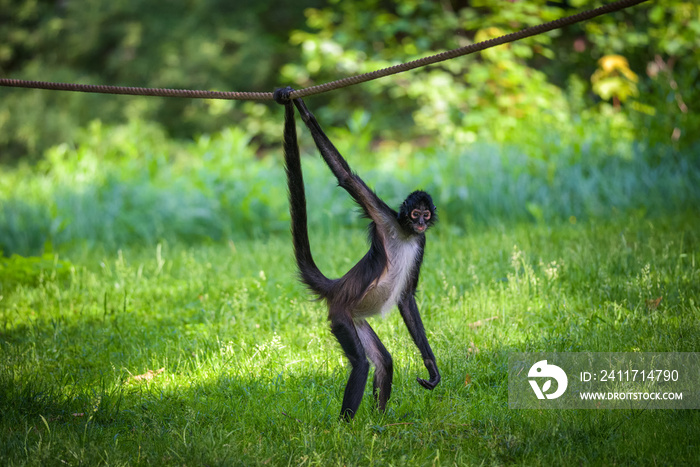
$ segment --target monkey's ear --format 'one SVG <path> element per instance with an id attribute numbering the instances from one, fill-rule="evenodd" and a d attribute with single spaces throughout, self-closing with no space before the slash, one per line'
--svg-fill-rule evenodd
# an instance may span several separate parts
<path id="1" fill-rule="evenodd" d="M 414 206 L 413 204 L 408 201 L 410 200 L 407 200 L 402 203 L 399 213 L 399 217 L 404 219 L 408 222 L 410 222 L 410 211 Z"/>

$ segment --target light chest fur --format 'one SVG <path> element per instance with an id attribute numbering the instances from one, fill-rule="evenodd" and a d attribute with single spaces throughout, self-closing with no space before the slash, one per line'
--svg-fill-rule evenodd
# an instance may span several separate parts
<path id="1" fill-rule="evenodd" d="M 358 305 L 353 316 L 363 318 L 378 314 L 386 314 L 400 299 L 416 266 L 417 257 L 420 251 L 419 237 L 415 236 L 403 240 L 397 235 L 386 240 L 385 247 L 387 251 L 388 263 L 386 268 L 382 275 L 370 286 L 362 300 Z"/>

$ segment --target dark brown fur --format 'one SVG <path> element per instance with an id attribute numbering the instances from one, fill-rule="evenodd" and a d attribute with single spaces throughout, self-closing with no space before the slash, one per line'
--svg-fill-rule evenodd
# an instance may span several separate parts
<path id="1" fill-rule="evenodd" d="M 345 391 L 340 416 L 345 419 L 353 418 L 361 401 L 369 370 L 368 358 L 375 366 L 374 393 L 378 408 L 383 411 L 390 396 L 393 374 L 392 357 L 364 318 L 375 314 L 383 313 L 396 304 L 411 335 L 421 354 L 429 374 L 429 380 L 417 378 L 418 382 L 427 389 L 433 389 L 441 381 L 433 353 L 427 340 L 415 297 L 426 242 L 424 231 L 436 222 L 436 209 L 428 193 L 417 191 L 410 194 L 398 212 L 388 206 L 355 174 L 324 133 L 315 118 L 300 99 L 289 100 L 290 88 L 276 90 L 275 99 L 285 106 L 284 146 L 294 250 L 301 280 L 320 298 L 327 302 L 332 332 L 339 342 L 352 367 Z M 324 160 L 338 181 L 363 210 L 365 216 L 371 220 L 368 231 L 370 248 L 363 258 L 340 279 L 328 279 L 317 267 L 312 257 L 308 235 L 305 194 L 295 126 L 293 102 L 312 136 Z M 411 212 L 421 213 L 413 218 Z"/>

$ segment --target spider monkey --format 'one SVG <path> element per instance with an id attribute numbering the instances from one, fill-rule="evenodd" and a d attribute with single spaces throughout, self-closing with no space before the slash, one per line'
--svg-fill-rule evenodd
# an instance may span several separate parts
<path id="1" fill-rule="evenodd" d="M 374 365 L 373 393 L 378 410 L 384 411 L 392 389 L 393 367 L 392 357 L 366 320 L 369 316 L 385 313 L 396 304 L 412 338 L 419 350 L 429 374 L 429 380 L 417 378 L 417 382 L 426 389 L 433 390 L 441 379 L 432 350 L 428 342 L 416 302 L 415 295 L 426 242 L 425 231 L 437 221 L 436 209 L 429 194 L 423 191 L 415 191 L 409 195 L 396 212 L 381 200 L 350 167 L 321 129 L 320 125 L 301 99 L 290 100 L 291 87 L 275 90 L 275 100 L 285 106 L 284 151 L 289 194 L 292 236 L 295 256 L 301 281 L 328 305 L 331 331 L 340 344 L 352 368 L 344 393 L 340 417 L 348 422 L 353 418 L 361 402 L 369 371 L 368 358 Z M 328 279 L 317 267 L 312 256 L 308 236 L 305 194 L 292 101 L 309 130 L 321 155 L 339 183 L 359 205 L 370 222 L 368 232 L 370 247 L 365 256 L 340 279 Z"/>

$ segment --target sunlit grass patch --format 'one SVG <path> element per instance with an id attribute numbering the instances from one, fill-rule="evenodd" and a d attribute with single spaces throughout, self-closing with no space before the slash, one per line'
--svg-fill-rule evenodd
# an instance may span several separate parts
<path id="1" fill-rule="evenodd" d="M 575 461 L 600 463 L 693 462 L 697 456 L 698 418 L 696 411 L 516 411 L 507 409 L 507 357 L 509 351 L 696 351 L 700 344 L 698 217 L 682 216 L 664 219 L 487 229 L 477 227 L 464 236 L 439 227 L 430 236 L 417 300 L 444 379 L 435 391 L 427 392 L 414 381 L 426 371 L 397 312 L 372 324 L 394 357 L 396 372 L 392 396 L 385 414 L 375 412 L 369 388 L 354 423 L 347 425 L 337 419 L 348 367 L 329 331 L 322 303 L 313 302 L 296 279 L 288 236 L 188 248 L 178 243 L 110 252 L 78 248 L 38 262 L 28 277 L 7 260 L 3 264 L 0 316 L 0 455 L 4 464 L 103 463 L 107 464 L 164 463 L 422 464 L 433 463 L 558 463 Z M 359 258 L 364 240 L 360 230 L 314 236 L 314 251 L 323 269 L 336 276 Z"/>

